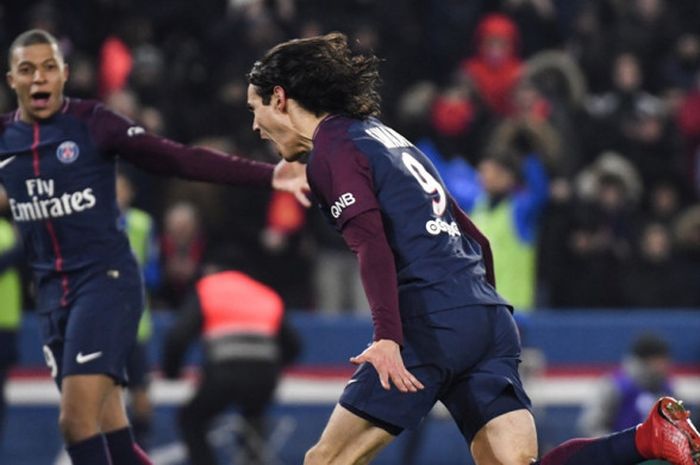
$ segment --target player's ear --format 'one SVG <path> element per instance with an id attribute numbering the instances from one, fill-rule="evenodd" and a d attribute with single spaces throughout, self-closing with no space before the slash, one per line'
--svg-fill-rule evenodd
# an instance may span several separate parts
<path id="1" fill-rule="evenodd" d="M 14 80 L 12 75 L 11 71 L 8 71 L 6 74 L 6 80 L 9 87 L 14 90 L 15 88 Z"/>
<path id="2" fill-rule="evenodd" d="M 283 87 L 279 86 L 275 86 L 273 89 L 272 97 L 272 103 L 274 108 L 280 111 L 285 112 L 287 107 L 287 97 L 286 92 Z"/>

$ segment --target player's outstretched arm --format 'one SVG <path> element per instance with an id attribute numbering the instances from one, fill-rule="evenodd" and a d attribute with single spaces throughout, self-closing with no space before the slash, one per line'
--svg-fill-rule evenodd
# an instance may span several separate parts
<path id="1" fill-rule="evenodd" d="M 296 196 L 303 204 L 309 205 L 304 192 L 309 191 L 304 171 L 296 167 L 280 164 L 276 165 L 254 161 L 202 147 L 191 147 L 148 133 L 141 127 L 101 105 L 96 105 L 91 122 L 91 132 L 99 147 L 107 152 L 118 156 L 145 170 L 158 174 L 173 176 L 191 180 L 225 184 L 273 188 L 290 192 Z"/>

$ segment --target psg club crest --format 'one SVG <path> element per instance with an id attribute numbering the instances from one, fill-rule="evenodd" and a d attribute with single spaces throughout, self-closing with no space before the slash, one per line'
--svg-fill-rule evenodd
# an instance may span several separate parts
<path id="1" fill-rule="evenodd" d="M 65 141 L 58 146 L 56 154 L 58 160 L 65 164 L 69 164 L 74 162 L 78 158 L 79 154 L 79 147 L 75 142 L 71 141 Z"/>

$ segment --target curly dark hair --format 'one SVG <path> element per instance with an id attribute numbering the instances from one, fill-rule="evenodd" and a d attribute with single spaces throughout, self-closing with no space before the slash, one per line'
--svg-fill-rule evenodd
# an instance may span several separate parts
<path id="1" fill-rule="evenodd" d="M 249 83 L 255 86 L 265 105 L 269 104 L 274 86 L 282 86 L 288 97 L 297 101 L 301 106 L 319 116 L 324 113 L 341 114 L 360 119 L 380 115 L 380 99 L 378 88 L 381 82 L 378 70 L 379 59 L 372 54 L 365 55 L 353 52 L 348 45 L 347 37 L 341 33 L 335 32 L 322 36 L 292 40 L 279 44 L 267 52 L 263 58 L 255 63 L 247 77 Z"/>

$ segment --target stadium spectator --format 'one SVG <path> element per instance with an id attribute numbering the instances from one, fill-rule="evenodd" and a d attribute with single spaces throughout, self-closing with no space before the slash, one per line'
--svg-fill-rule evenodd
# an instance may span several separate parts
<path id="1" fill-rule="evenodd" d="M 467 161 L 471 164 L 476 164 L 481 148 L 485 144 L 489 129 L 495 122 L 490 112 L 468 79 L 461 77 L 441 90 L 428 106 L 431 115 L 419 122 L 421 125 L 430 127 L 430 131 L 423 130 L 437 147 L 439 151 L 449 158 L 458 157 Z"/>
<path id="2" fill-rule="evenodd" d="M 566 43 L 567 53 L 578 63 L 585 77 L 589 90 L 595 94 L 601 93 L 610 88 L 610 83 L 608 78 L 611 55 L 615 52 L 608 47 L 613 33 L 611 29 L 615 22 L 615 15 L 613 7 L 609 2 L 601 1 L 582 3 L 572 21 L 572 25 Z"/>
<path id="3" fill-rule="evenodd" d="M 511 114 L 499 121 L 485 142 L 486 151 L 499 154 L 513 151 L 519 154 L 534 153 L 542 163 L 550 169 L 558 171 L 564 157 L 563 150 L 563 142 L 559 131 L 551 122 L 553 108 L 550 102 L 532 82 L 523 80 L 513 89 Z M 573 156 L 570 152 L 566 156 Z"/>
<path id="4" fill-rule="evenodd" d="M 179 310 L 177 320 L 168 332 L 163 350 L 162 368 L 165 376 L 172 379 L 179 376 L 186 350 L 195 339 L 201 338 L 204 344 L 204 354 L 202 364 L 202 377 L 192 398 L 179 410 L 178 423 L 192 465 L 214 465 L 217 461 L 215 453 L 207 441 L 207 434 L 213 419 L 227 408 L 233 406 L 239 411 L 244 421 L 243 430 L 238 439 L 239 448 L 245 452 L 244 463 L 250 465 L 266 465 L 269 452 L 265 444 L 265 417 L 283 368 L 294 360 L 300 351 L 299 341 L 294 331 L 284 318 L 284 302 L 274 290 L 244 273 L 223 265 L 221 256 L 206 265 L 207 273 L 196 283 L 196 289 Z"/>
<path id="5" fill-rule="evenodd" d="M 670 227 L 677 218 L 691 196 L 688 193 L 688 185 L 683 178 L 668 178 L 661 179 L 646 189 L 646 202 L 643 213 L 644 217 L 649 221 L 658 222 Z"/>
<path id="6" fill-rule="evenodd" d="M 587 110 L 591 118 L 591 127 L 585 130 L 582 140 L 587 148 L 588 158 L 606 150 L 615 150 L 630 160 L 640 173 L 645 183 L 650 184 L 661 177 L 677 175 L 681 173 L 682 153 L 676 126 L 669 118 L 661 98 L 644 90 L 644 78 L 638 57 L 630 53 L 621 53 L 616 56 L 613 67 L 614 89 L 601 95 L 595 95 L 588 99 Z"/>
<path id="7" fill-rule="evenodd" d="M 700 300 L 700 289 L 696 284 L 700 278 L 700 204 L 696 204 L 681 212 L 673 226 L 674 243 L 679 251 L 679 258 L 681 269 L 686 287 L 685 292 L 692 293 L 691 305 L 695 308 Z"/>
<path id="8" fill-rule="evenodd" d="M 206 252 L 206 240 L 203 234 L 198 210 L 191 202 L 179 202 L 167 208 L 163 221 L 163 231 L 160 237 L 159 244 L 162 275 L 162 281 L 158 296 L 173 310 L 179 307 L 201 273 L 202 261 Z"/>
<path id="9" fill-rule="evenodd" d="M 639 238 L 630 260 L 626 261 L 622 271 L 622 283 L 625 305 L 634 308 L 659 309 L 683 307 L 688 308 L 695 304 L 693 297 L 695 292 L 684 274 L 675 250 L 670 226 L 658 223 L 649 223 L 643 227 Z"/>
<path id="10" fill-rule="evenodd" d="M 468 443 L 476 464 L 509 463 L 555 465 L 571 465 L 594 462 L 600 465 L 632 465 L 649 458 L 663 458 L 682 465 L 691 465 L 700 450 L 700 437 L 690 421 L 689 414 L 678 401 L 669 397 L 658 399 L 641 425 L 591 440 L 575 439 L 560 445 L 538 460 L 536 431 L 530 405 L 517 371 L 521 344 L 508 305 L 497 293 L 488 241 L 451 199 L 434 166 L 412 143 L 379 121 L 378 60 L 375 56 L 354 54 L 343 34 L 333 33 L 323 36 L 293 40 L 276 45 L 254 64 L 249 76 L 248 105 L 253 114 L 253 128 L 262 138 L 273 140 L 284 160 L 305 160 L 310 183 L 319 207 L 357 255 L 374 322 L 373 342 L 359 355 L 349 360 L 360 366 L 345 388 L 318 442 L 305 454 L 305 465 L 367 463 L 405 429 L 416 427 L 439 399 L 445 404 Z"/>
<path id="11" fill-rule="evenodd" d="M 570 177 L 583 166 L 583 161 L 578 123 L 582 113 L 583 102 L 587 94 L 587 85 L 580 65 L 568 54 L 562 51 L 554 50 L 538 53 L 527 61 L 521 85 L 515 97 L 521 109 L 515 121 L 522 120 L 528 125 L 520 124 L 528 128 L 543 154 L 550 172 L 554 176 Z"/>
<path id="12" fill-rule="evenodd" d="M 547 174 L 536 154 L 528 154 L 523 160 L 517 159 L 513 153 L 484 158 L 479 165 L 479 178 L 482 190 L 471 206 L 465 204 L 464 207 L 474 221 L 489 239 L 493 247 L 495 274 L 499 291 L 516 309 L 525 311 L 532 310 L 535 304 L 536 278 L 537 235 L 539 227 L 540 216 L 547 202 L 549 187 Z"/>
<path id="13" fill-rule="evenodd" d="M 514 21 L 520 33 L 522 56 L 526 59 L 545 49 L 557 49 L 561 43 L 562 38 L 560 33 L 555 3 L 551 0 L 500 0 L 500 10 Z"/>
<path id="14" fill-rule="evenodd" d="M 435 164 L 459 205 L 467 211 L 492 244 L 496 278 L 499 291 L 516 309 L 527 311 L 534 308 L 536 296 L 536 264 L 539 223 L 549 195 L 549 182 L 546 170 L 535 151 L 520 153 L 512 150 L 488 155 L 480 161 L 477 172 L 472 168 L 457 161 L 447 162 L 430 144 L 419 145 Z"/>
<path id="15" fill-rule="evenodd" d="M 483 197 L 477 200 L 472 212 L 475 222 L 482 227 L 493 240 L 494 248 L 503 249 L 494 253 L 495 264 L 500 262 L 500 271 L 496 271 L 497 279 L 501 278 L 503 283 L 501 286 L 506 295 L 511 294 L 513 305 L 523 310 L 531 310 L 535 304 L 536 278 L 536 259 L 540 219 L 549 195 L 549 181 L 546 172 L 538 157 L 539 153 L 526 153 L 517 161 L 501 163 L 495 157 L 492 161 L 484 160 L 479 167 L 480 177 L 484 191 Z M 514 261 L 519 261 L 519 279 L 506 270 L 514 270 L 510 265 Z M 505 219 L 504 214 L 510 217 Z"/>
<path id="16" fill-rule="evenodd" d="M 700 69 L 700 34 L 688 32 L 679 36 L 676 40 L 672 48 L 668 51 L 662 67 L 664 85 L 664 89 L 679 89 L 683 91 L 688 91 L 694 87 L 696 76 Z"/>
<path id="17" fill-rule="evenodd" d="M 500 14 L 490 14 L 481 20 L 474 34 L 475 52 L 460 64 L 461 71 L 473 81 L 477 91 L 492 112 L 501 116 L 507 115 L 512 111 L 511 100 L 511 94 L 520 79 L 523 65 L 518 52 L 519 33 L 515 24 L 507 16 Z"/>
<path id="18" fill-rule="evenodd" d="M 636 207 L 641 193 L 641 182 L 632 164 L 617 154 L 605 153 L 577 177 L 573 194 L 549 214 L 556 214 L 558 218 L 550 217 L 543 238 L 545 244 L 553 244 L 542 257 L 548 278 L 547 286 L 549 305 L 556 308 L 615 308 L 623 305 L 622 280 L 621 270 L 631 255 L 634 232 L 638 220 Z"/>
<path id="19" fill-rule="evenodd" d="M 634 340 L 619 369 L 603 378 L 597 390 L 591 394 L 578 422 L 581 433 L 586 436 L 592 437 L 608 434 L 613 431 L 629 428 L 642 422 L 650 409 L 659 397 L 675 394 L 671 382 L 671 373 L 672 361 L 668 343 L 661 337 L 652 333 L 647 333 L 639 336 Z"/>
<path id="20" fill-rule="evenodd" d="M 666 51 L 673 46 L 675 38 L 682 29 L 679 22 L 680 18 L 676 17 L 668 2 L 664 0 L 632 0 L 628 2 L 614 4 L 618 9 L 618 16 L 613 31 L 613 42 L 618 50 L 626 50 L 639 57 L 642 73 L 646 78 L 645 87 L 653 92 L 659 92 L 662 88 L 662 73 L 663 67 L 658 65 L 663 62 Z"/>

